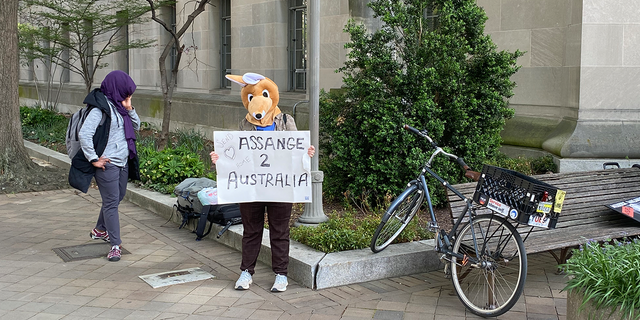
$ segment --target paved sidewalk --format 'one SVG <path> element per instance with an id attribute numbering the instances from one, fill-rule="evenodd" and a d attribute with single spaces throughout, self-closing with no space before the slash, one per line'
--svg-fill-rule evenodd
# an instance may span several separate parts
<path id="1" fill-rule="evenodd" d="M 154 214 L 125 201 L 120 205 L 123 246 L 132 254 L 124 255 L 119 263 L 100 258 L 65 263 L 51 249 L 90 243 L 88 233 L 93 228 L 99 211 L 100 197 L 97 190 L 91 189 L 88 194 L 79 194 L 74 190 L 65 190 L 0 196 L 0 319 L 270 319 L 321 320 L 328 319 L 479 319 L 467 312 L 453 292 L 451 282 L 439 271 L 314 291 L 291 281 L 287 292 L 274 294 L 269 291 L 275 276 L 265 264 L 259 263 L 251 290 L 237 291 L 232 287 L 239 274 L 240 252 L 208 239 L 196 242 L 193 234 Z M 560 291 L 566 280 L 555 273 L 555 260 L 548 254 L 529 255 L 529 273 L 524 294 L 519 303 L 499 319 L 566 319 L 566 294 Z M 154 289 L 137 277 L 141 275 L 184 269 L 198 266 L 217 278 Z"/>

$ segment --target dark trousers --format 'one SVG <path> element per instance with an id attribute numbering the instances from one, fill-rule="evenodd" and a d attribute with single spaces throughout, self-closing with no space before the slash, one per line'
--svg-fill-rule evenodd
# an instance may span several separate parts
<path id="1" fill-rule="evenodd" d="M 102 200 L 102 205 L 96 225 L 96 229 L 101 230 L 106 230 L 109 235 L 111 245 L 121 245 L 120 232 L 120 228 L 118 208 L 119 204 L 124 197 L 126 192 L 128 177 L 128 165 L 122 168 L 106 162 L 104 171 L 99 168 L 96 171 L 95 178 Z"/>
<path id="2" fill-rule="evenodd" d="M 287 275 L 289 260 L 289 225 L 292 207 L 292 203 L 263 202 L 239 203 L 241 214 L 243 227 L 244 227 L 242 243 L 242 257 L 241 270 L 248 270 L 253 275 L 260 250 L 264 227 L 265 209 L 268 215 L 269 232 L 272 255 L 272 269 L 276 274 Z"/>

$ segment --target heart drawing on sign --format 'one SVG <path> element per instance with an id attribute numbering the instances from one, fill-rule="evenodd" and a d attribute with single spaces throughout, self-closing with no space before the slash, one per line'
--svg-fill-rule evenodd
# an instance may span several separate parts
<path id="1" fill-rule="evenodd" d="M 235 160 L 235 151 L 233 147 L 230 147 L 224 150 L 224 155 L 228 158 L 233 160 L 234 158 Z"/>

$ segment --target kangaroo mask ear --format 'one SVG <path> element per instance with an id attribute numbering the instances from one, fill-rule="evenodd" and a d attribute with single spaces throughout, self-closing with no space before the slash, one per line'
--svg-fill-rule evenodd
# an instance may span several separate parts
<path id="1" fill-rule="evenodd" d="M 240 85 L 240 86 L 244 87 L 248 84 L 243 81 L 243 77 L 238 75 L 225 75 L 225 78 L 235 83 Z"/>
<path id="2" fill-rule="evenodd" d="M 225 77 L 229 80 L 238 84 L 244 87 L 247 85 L 254 85 L 258 83 L 261 79 L 262 80 L 266 78 L 262 75 L 255 73 L 246 73 L 242 76 L 234 75 L 226 75 Z"/>
<path id="3" fill-rule="evenodd" d="M 242 76 L 242 80 L 247 84 L 251 84 L 252 85 L 256 84 L 261 80 L 265 79 L 266 78 L 262 75 L 255 73 L 246 73 Z"/>

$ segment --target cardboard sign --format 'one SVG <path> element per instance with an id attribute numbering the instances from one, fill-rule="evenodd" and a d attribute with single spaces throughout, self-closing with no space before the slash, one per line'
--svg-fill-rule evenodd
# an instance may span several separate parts
<path id="1" fill-rule="evenodd" d="M 310 159 L 307 153 L 310 143 L 310 136 L 309 131 L 222 131 L 214 133 L 214 142 L 215 152 L 220 156 L 216 164 L 218 197 L 218 204 L 262 201 L 267 202 L 286 202 L 295 203 L 312 201 L 311 196 L 312 191 Z"/>

